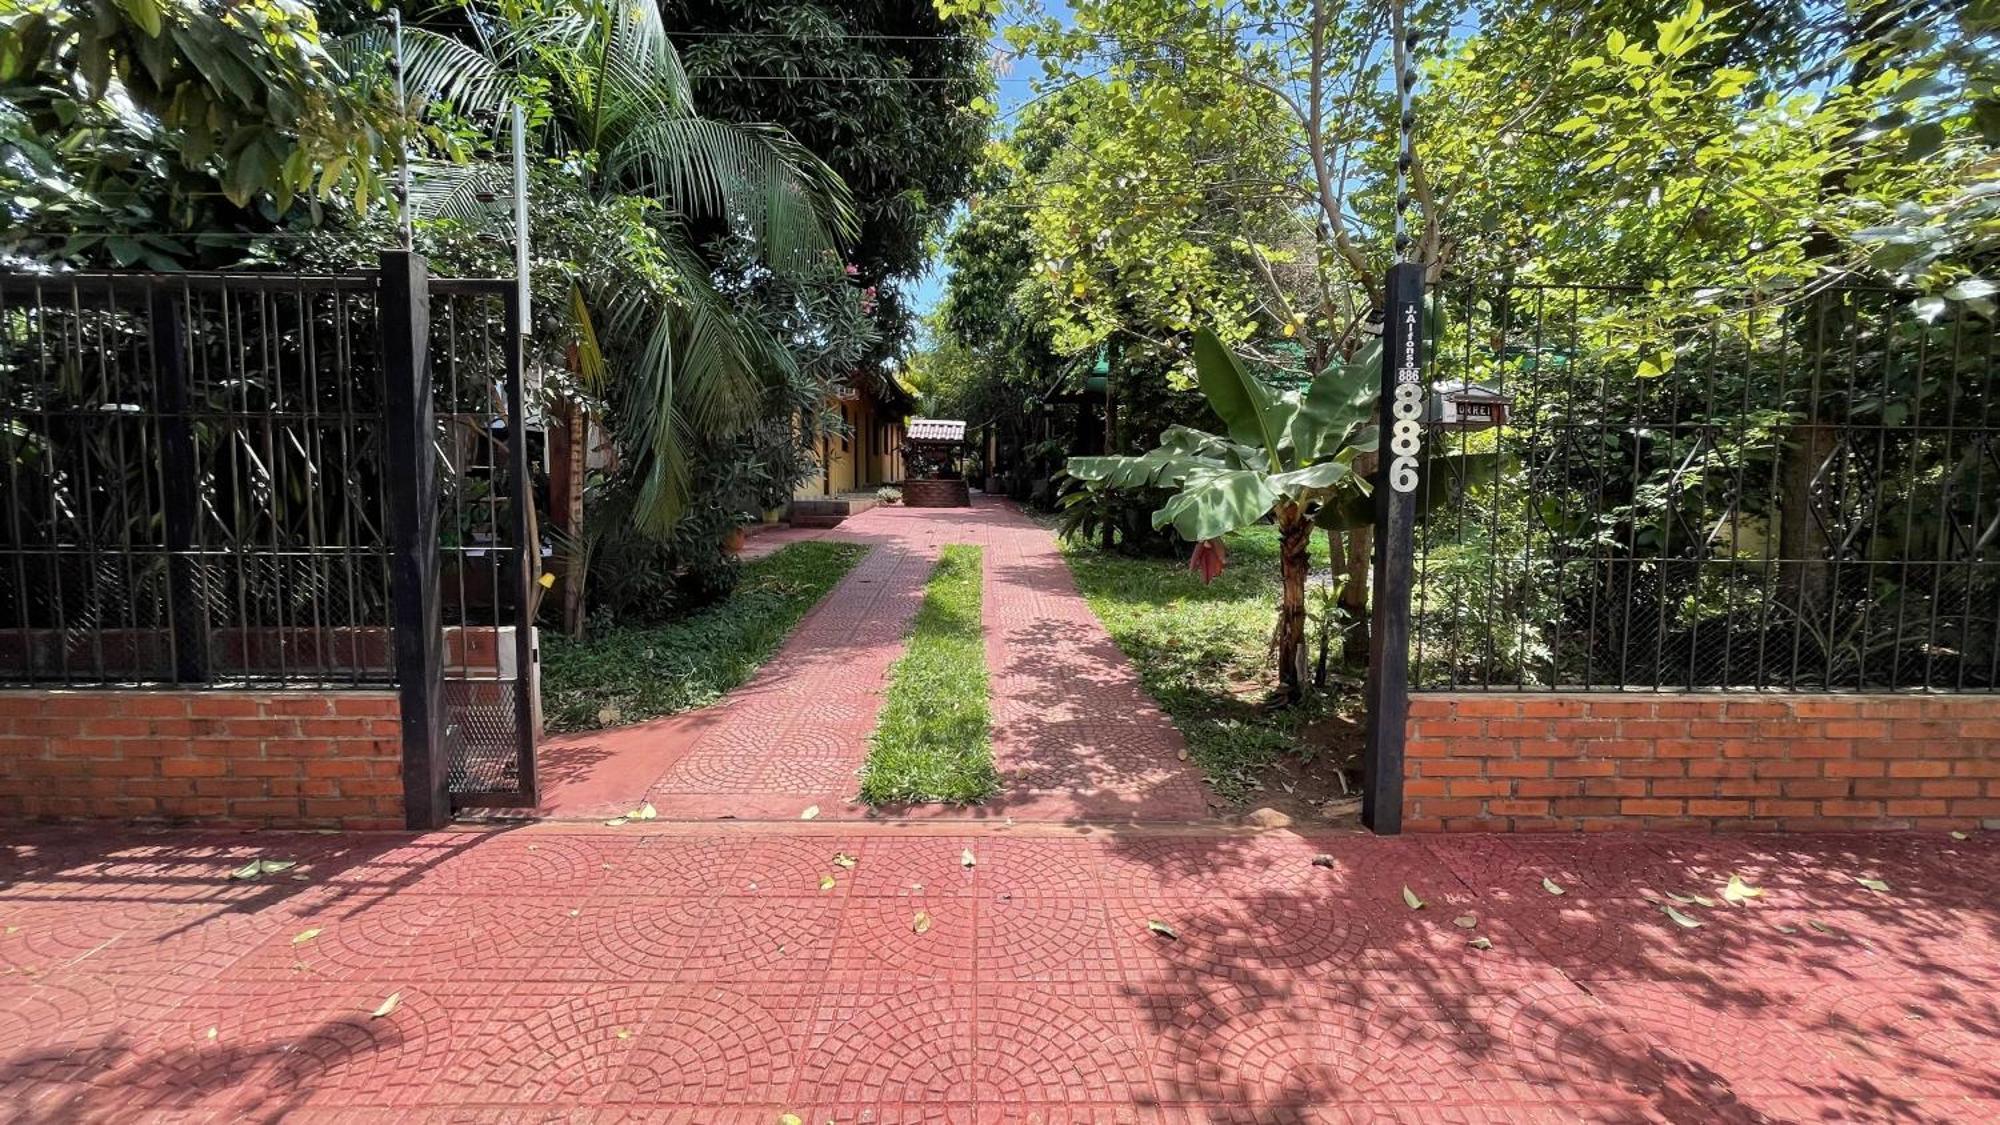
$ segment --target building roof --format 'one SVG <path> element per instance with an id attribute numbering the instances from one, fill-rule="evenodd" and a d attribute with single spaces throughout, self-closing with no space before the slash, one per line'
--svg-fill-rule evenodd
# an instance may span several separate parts
<path id="1" fill-rule="evenodd" d="M 906 432 L 908 439 L 914 441 L 955 442 L 964 440 L 966 422 L 962 420 L 930 419 L 913 418 L 907 423 Z"/>

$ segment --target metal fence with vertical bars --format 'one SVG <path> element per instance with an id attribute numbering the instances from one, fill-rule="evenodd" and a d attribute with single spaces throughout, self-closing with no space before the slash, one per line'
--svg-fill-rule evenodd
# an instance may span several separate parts
<path id="1" fill-rule="evenodd" d="M 1670 293 L 1645 288 L 1473 283 L 1445 287 L 1436 297 L 1428 466 L 1417 545 L 1411 680 L 1413 690 L 1544 689 L 2000 690 L 2000 411 L 1994 322 L 1970 308 L 1914 302 L 1910 293 L 1823 287 L 1773 294 L 1717 289 Z"/>
<path id="2" fill-rule="evenodd" d="M 539 553 L 519 290 L 513 280 L 430 278 L 420 257 L 386 254 L 383 271 L 343 275 L 0 273 L 0 687 L 131 688 L 246 686 L 324 688 L 401 686 L 406 720 L 406 791 L 431 788 L 414 819 L 436 824 L 439 808 L 533 803 L 537 713 L 533 622 Z"/>
<path id="3" fill-rule="evenodd" d="M 388 684 L 395 676 L 388 643 L 388 570 L 382 504 L 386 489 L 379 437 L 384 400 L 372 277 L 62 274 L 0 278 L 0 549 L 0 680 L 52 687 L 128 683 Z"/>

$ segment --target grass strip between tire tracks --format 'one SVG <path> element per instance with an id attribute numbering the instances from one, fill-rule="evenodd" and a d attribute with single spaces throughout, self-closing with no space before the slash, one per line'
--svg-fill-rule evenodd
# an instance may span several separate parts
<path id="1" fill-rule="evenodd" d="M 999 791 L 999 780 L 993 759 L 982 612 L 982 550 L 975 545 L 946 545 L 928 581 L 905 652 L 891 669 L 891 681 L 862 773 L 861 797 L 872 804 L 937 801 L 962 804 L 979 802 Z"/>

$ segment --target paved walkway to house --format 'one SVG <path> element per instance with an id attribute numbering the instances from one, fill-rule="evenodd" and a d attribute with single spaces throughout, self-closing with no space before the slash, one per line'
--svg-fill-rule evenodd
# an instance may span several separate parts
<path id="1" fill-rule="evenodd" d="M 546 816 L 601 820 L 650 801 L 663 819 L 793 820 L 812 807 L 825 819 L 855 819 L 870 813 L 853 799 L 891 666 L 899 656 L 930 572 L 943 545 L 980 545 L 984 555 L 983 607 L 995 758 L 1005 784 L 1000 797 L 976 808 L 927 807 L 887 810 L 891 815 L 996 820 L 1187 822 L 1207 816 L 1206 788 L 1183 754 L 1182 737 L 1142 689 L 1136 673 L 1081 598 L 1052 535 L 1005 502 L 982 499 L 972 509 L 875 508 L 826 531 L 764 531 L 750 541 L 759 552 L 807 537 L 869 544 L 872 552 L 806 619 L 757 677 L 713 708 L 656 722 L 549 739 L 540 753 Z"/>
<path id="2" fill-rule="evenodd" d="M 12 1121 L 668 1121 L 705 1125 L 894 1122 L 2000 1121 L 2000 841 L 1929 836 L 1411 838 L 999 825 L 535 825 L 402 837 L 12 831 L 0 847 L 0 1119 Z M 257 882 L 230 881 L 229 872 L 257 856 L 298 862 Z M 1765 892 L 1743 907 L 1719 901 L 1731 872 Z M 1668 894 L 1712 898 L 1675 907 L 1700 928 L 1682 928 L 1662 912 Z"/>

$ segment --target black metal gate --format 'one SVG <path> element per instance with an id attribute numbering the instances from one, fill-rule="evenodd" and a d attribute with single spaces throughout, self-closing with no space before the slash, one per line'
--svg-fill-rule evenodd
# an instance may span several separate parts
<path id="1" fill-rule="evenodd" d="M 534 751 L 539 725 L 537 651 L 533 626 L 540 560 L 531 481 L 530 418 L 527 411 L 520 312 L 514 280 L 433 279 L 429 282 L 432 393 L 435 409 L 442 674 L 448 788 L 453 809 L 531 807 L 537 802 Z"/>
<path id="2" fill-rule="evenodd" d="M 515 281 L 432 279 L 423 258 L 407 251 L 382 255 L 381 332 L 388 403 L 386 444 L 390 474 L 399 482 L 391 516 L 396 651 L 405 740 L 404 798 L 412 827 L 436 826 L 463 809 L 531 807 L 537 803 L 534 752 L 539 723 L 537 663 L 533 624 L 540 552 L 533 514 L 521 314 Z"/>

